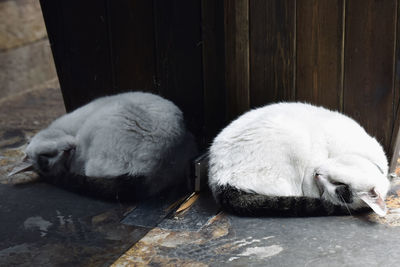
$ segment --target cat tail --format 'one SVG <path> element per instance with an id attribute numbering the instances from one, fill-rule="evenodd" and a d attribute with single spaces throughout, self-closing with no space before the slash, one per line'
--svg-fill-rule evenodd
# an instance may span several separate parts
<path id="1" fill-rule="evenodd" d="M 224 210 L 242 216 L 310 216 L 333 215 L 347 215 L 350 213 L 344 206 L 336 205 L 318 198 L 314 198 L 301 196 L 289 197 L 283 197 L 269 196 L 246 192 L 229 185 L 222 185 L 214 188 L 214 196 Z"/>

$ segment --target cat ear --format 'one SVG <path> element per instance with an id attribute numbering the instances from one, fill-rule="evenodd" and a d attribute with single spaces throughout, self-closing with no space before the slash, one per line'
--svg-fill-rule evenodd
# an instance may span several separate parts
<path id="1" fill-rule="evenodd" d="M 32 163 L 29 158 L 28 156 L 25 156 L 20 163 L 18 163 L 8 175 L 8 177 L 9 177 L 22 172 L 30 171 L 34 170 Z"/>
<path id="2" fill-rule="evenodd" d="M 380 216 L 382 217 L 386 215 L 387 214 L 387 210 L 385 202 L 378 192 L 374 188 L 367 192 L 363 192 L 358 194 L 361 199 L 375 212 Z"/>

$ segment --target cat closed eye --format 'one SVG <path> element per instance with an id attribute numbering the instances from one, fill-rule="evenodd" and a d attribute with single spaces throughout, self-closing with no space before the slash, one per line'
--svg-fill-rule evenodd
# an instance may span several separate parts
<path id="1" fill-rule="evenodd" d="M 39 157 L 41 157 L 48 158 L 55 157 L 57 155 L 57 151 L 52 151 L 54 152 L 48 152 L 39 154 L 38 158 Z"/>
<path id="2" fill-rule="evenodd" d="M 330 181 L 331 183 L 332 184 L 336 186 L 346 186 L 346 184 L 340 182 L 334 181 Z"/>

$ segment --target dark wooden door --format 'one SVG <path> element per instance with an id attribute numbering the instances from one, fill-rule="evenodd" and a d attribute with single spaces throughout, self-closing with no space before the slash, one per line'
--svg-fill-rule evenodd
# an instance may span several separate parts
<path id="1" fill-rule="evenodd" d="M 399 39 L 398 15 L 399 4 L 397 0 L 208 0 L 111 0 L 93 1 L 61 0 L 57 1 L 41 0 L 42 7 L 67 110 L 72 110 L 99 96 L 130 90 L 148 91 L 159 94 L 175 102 L 184 112 L 188 126 L 195 134 L 201 147 L 205 149 L 214 136 L 230 121 L 249 109 L 278 101 L 304 101 L 344 112 L 358 121 L 383 144 L 390 156 L 399 126 Z"/>

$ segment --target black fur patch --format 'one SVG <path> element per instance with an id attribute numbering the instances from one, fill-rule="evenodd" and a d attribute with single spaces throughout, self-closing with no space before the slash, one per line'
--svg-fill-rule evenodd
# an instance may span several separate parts
<path id="1" fill-rule="evenodd" d="M 344 206 L 336 205 L 318 198 L 302 197 L 281 197 L 269 196 L 246 192 L 229 185 L 225 185 L 217 188 L 214 194 L 217 200 L 224 210 L 242 216 L 281 216 L 285 217 L 292 216 L 310 216 L 333 215 L 339 215 L 350 214 Z"/>
<path id="2" fill-rule="evenodd" d="M 341 186 L 337 186 L 335 192 L 338 196 L 338 198 L 346 203 L 352 203 L 353 201 L 353 195 L 348 185 L 339 185 Z"/>
<path id="3" fill-rule="evenodd" d="M 78 175 L 70 175 L 48 176 L 41 176 L 45 181 L 70 191 L 80 194 L 102 199 L 113 201 L 135 201 L 147 198 L 157 193 L 167 192 L 167 191 L 172 190 L 170 186 L 159 192 L 154 190 L 154 185 L 147 183 L 148 179 L 143 176 L 134 176 L 124 175 L 113 178 L 95 178 Z M 174 187 L 182 191 L 187 190 L 185 185 L 175 184 Z"/>

